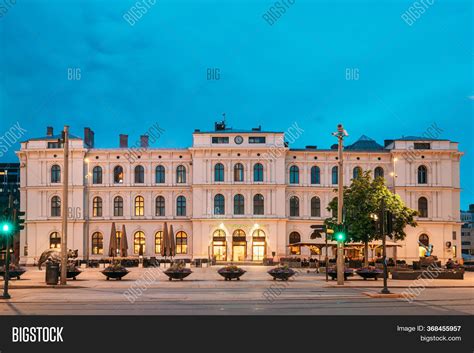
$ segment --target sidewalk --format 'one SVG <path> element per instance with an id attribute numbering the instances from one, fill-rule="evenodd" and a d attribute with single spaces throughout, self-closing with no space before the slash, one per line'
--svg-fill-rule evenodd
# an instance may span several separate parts
<path id="1" fill-rule="evenodd" d="M 169 281 L 167 276 L 162 273 L 164 268 L 129 268 L 130 273 L 120 281 L 112 280 L 107 281 L 104 275 L 100 272 L 103 268 L 95 269 L 83 269 L 77 280 L 68 280 L 68 286 L 51 286 L 45 284 L 45 270 L 40 271 L 35 267 L 27 267 L 27 271 L 19 280 L 11 279 L 8 286 L 12 289 L 49 288 L 73 289 L 78 288 L 127 288 L 137 280 L 152 282 L 149 288 L 228 288 L 241 287 L 265 288 L 272 284 L 277 282 L 272 280 L 271 276 L 266 273 L 271 267 L 257 266 L 241 266 L 248 272 L 238 281 L 225 281 L 217 272 L 219 265 L 207 268 L 192 268 L 193 273 L 183 281 Z M 306 269 L 297 269 L 297 275 L 288 281 L 292 288 L 379 288 L 383 286 L 383 280 L 364 280 L 355 274 L 340 287 L 335 281 L 330 280 L 326 283 L 324 274 L 308 273 Z M 466 272 L 463 280 L 454 280 L 426 279 L 422 281 L 400 280 L 389 280 L 387 285 L 391 288 L 400 288 L 415 287 L 420 284 L 426 288 L 474 288 L 474 272 Z M 3 285 L 3 279 L 0 279 L 0 285 Z"/>

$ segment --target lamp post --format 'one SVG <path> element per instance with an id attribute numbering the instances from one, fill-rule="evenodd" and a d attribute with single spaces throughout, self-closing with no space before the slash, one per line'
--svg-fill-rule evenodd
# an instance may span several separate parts
<path id="1" fill-rule="evenodd" d="M 10 238 L 13 233 L 14 229 L 13 222 L 12 224 L 11 217 L 12 213 L 11 213 L 13 206 L 13 199 L 10 193 L 9 200 L 9 204 L 7 213 L 5 218 L 2 222 L 0 226 L 0 230 L 5 240 L 5 264 L 4 287 L 3 294 L 0 298 L 3 299 L 10 299 L 11 297 L 8 292 L 9 277 L 10 257 Z"/>
<path id="2" fill-rule="evenodd" d="M 348 135 L 342 124 L 337 124 L 337 132 L 331 133 L 338 138 L 338 202 L 337 223 L 339 227 L 342 227 L 343 221 L 343 155 L 343 141 L 344 137 Z M 337 239 L 337 285 L 344 285 L 344 255 L 343 251 L 344 241 Z"/>
<path id="3" fill-rule="evenodd" d="M 67 228 L 68 206 L 68 184 L 69 180 L 68 175 L 69 143 L 69 126 L 65 126 L 62 135 L 62 139 L 64 151 L 64 168 L 63 183 L 62 208 L 62 225 L 61 248 L 61 264 L 60 285 L 67 285 Z"/>

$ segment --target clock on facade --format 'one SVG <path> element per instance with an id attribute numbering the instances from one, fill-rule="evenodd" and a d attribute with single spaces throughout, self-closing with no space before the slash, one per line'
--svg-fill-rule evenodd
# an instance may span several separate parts
<path id="1" fill-rule="evenodd" d="M 243 137 L 239 135 L 235 137 L 234 140 L 236 144 L 242 144 L 243 140 Z"/>

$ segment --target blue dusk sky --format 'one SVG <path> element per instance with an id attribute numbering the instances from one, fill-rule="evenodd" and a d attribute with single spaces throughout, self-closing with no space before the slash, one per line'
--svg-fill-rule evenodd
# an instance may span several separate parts
<path id="1" fill-rule="evenodd" d="M 263 129 L 284 131 L 295 122 L 305 131 L 291 147 L 310 145 L 327 148 L 336 141 L 330 134 L 341 121 L 350 134 L 346 143 L 351 143 L 364 134 L 383 144 L 383 140 L 413 135 L 423 135 L 434 123 L 440 130 L 438 138 L 456 140 L 464 154 L 461 167 L 462 207 L 474 202 L 473 161 L 473 2 L 468 0 L 366 1 L 312 0 L 259 1 L 99 0 L 0 0 L 0 139 L 17 121 L 25 131 L 20 140 L 43 136 L 47 124 L 59 131 L 64 124 L 71 125 L 71 133 L 82 136 L 85 125 L 95 130 L 96 147 L 117 147 L 119 133 L 128 133 L 132 144 L 156 122 L 166 131 L 152 147 L 190 147 L 193 129 L 209 129 L 226 113 L 228 126 L 245 129 L 261 125 Z M 0 162 L 16 162 L 14 151 L 20 147 L 17 141 L 1 155 Z M 208 68 L 219 68 L 219 80 L 207 80 Z M 68 74 L 70 69 L 79 69 L 76 81 Z"/>

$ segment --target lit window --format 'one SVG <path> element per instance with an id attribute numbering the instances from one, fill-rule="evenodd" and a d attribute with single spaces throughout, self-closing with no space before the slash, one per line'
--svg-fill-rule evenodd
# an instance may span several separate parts
<path id="1" fill-rule="evenodd" d="M 289 243 L 290 245 L 299 243 L 300 241 L 301 243 L 301 237 L 299 233 L 297 232 L 291 232 L 289 236 Z M 299 245 L 293 245 L 295 246 L 290 246 L 290 254 L 293 255 L 300 255 L 301 253 L 301 246 Z"/>
<path id="2" fill-rule="evenodd" d="M 160 254 L 161 253 L 161 249 L 163 237 L 163 231 L 157 231 L 155 234 L 155 252 L 156 254 Z"/>
<path id="3" fill-rule="evenodd" d="M 94 232 L 92 236 L 92 254 L 95 255 L 102 255 L 103 253 L 103 235 L 99 232 Z"/>
<path id="4" fill-rule="evenodd" d="M 134 235 L 134 253 L 139 255 L 143 255 L 145 252 L 145 235 L 143 231 L 137 231 Z"/>
<path id="5" fill-rule="evenodd" d="M 94 197 L 93 200 L 93 217 L 102 217 L 102 199 L 99 197 Z"/>
<path id="6" fill-rule="evenodd" d="M 123 168 L 120 166 L 116 166 L 114 169 L 114 183 L 118 184 L 122 184 L 123 182 L 123 176 L 124 178 L 123 172 Z"/>
<path id="7" fill-rule="evenodd" d="M 179 183 L 186 183 L 186 168 L 182 165 L 181 165 L 177 167 L 176 172 L 176 182 Z"/>
<path id="8" fill-rule="evenodd" d="M 186 233 L 182 231 L 178 231 L 176 235 L 176 254 L 186 254 L 187 252 L 187 239 L 188 237 Z"/>
<path id="9" fill-rule="evenodd" d="M 58 232 L 54 232 L 50 234 L 50 249 L 60 249 L 61 243 L 61 238 Z"/>
<path id="10" fill-rule="evenodd" d="M 135 216 L 144 216 L 144 198 L 141 196 L 137 196 L 135 199 Z"/>

